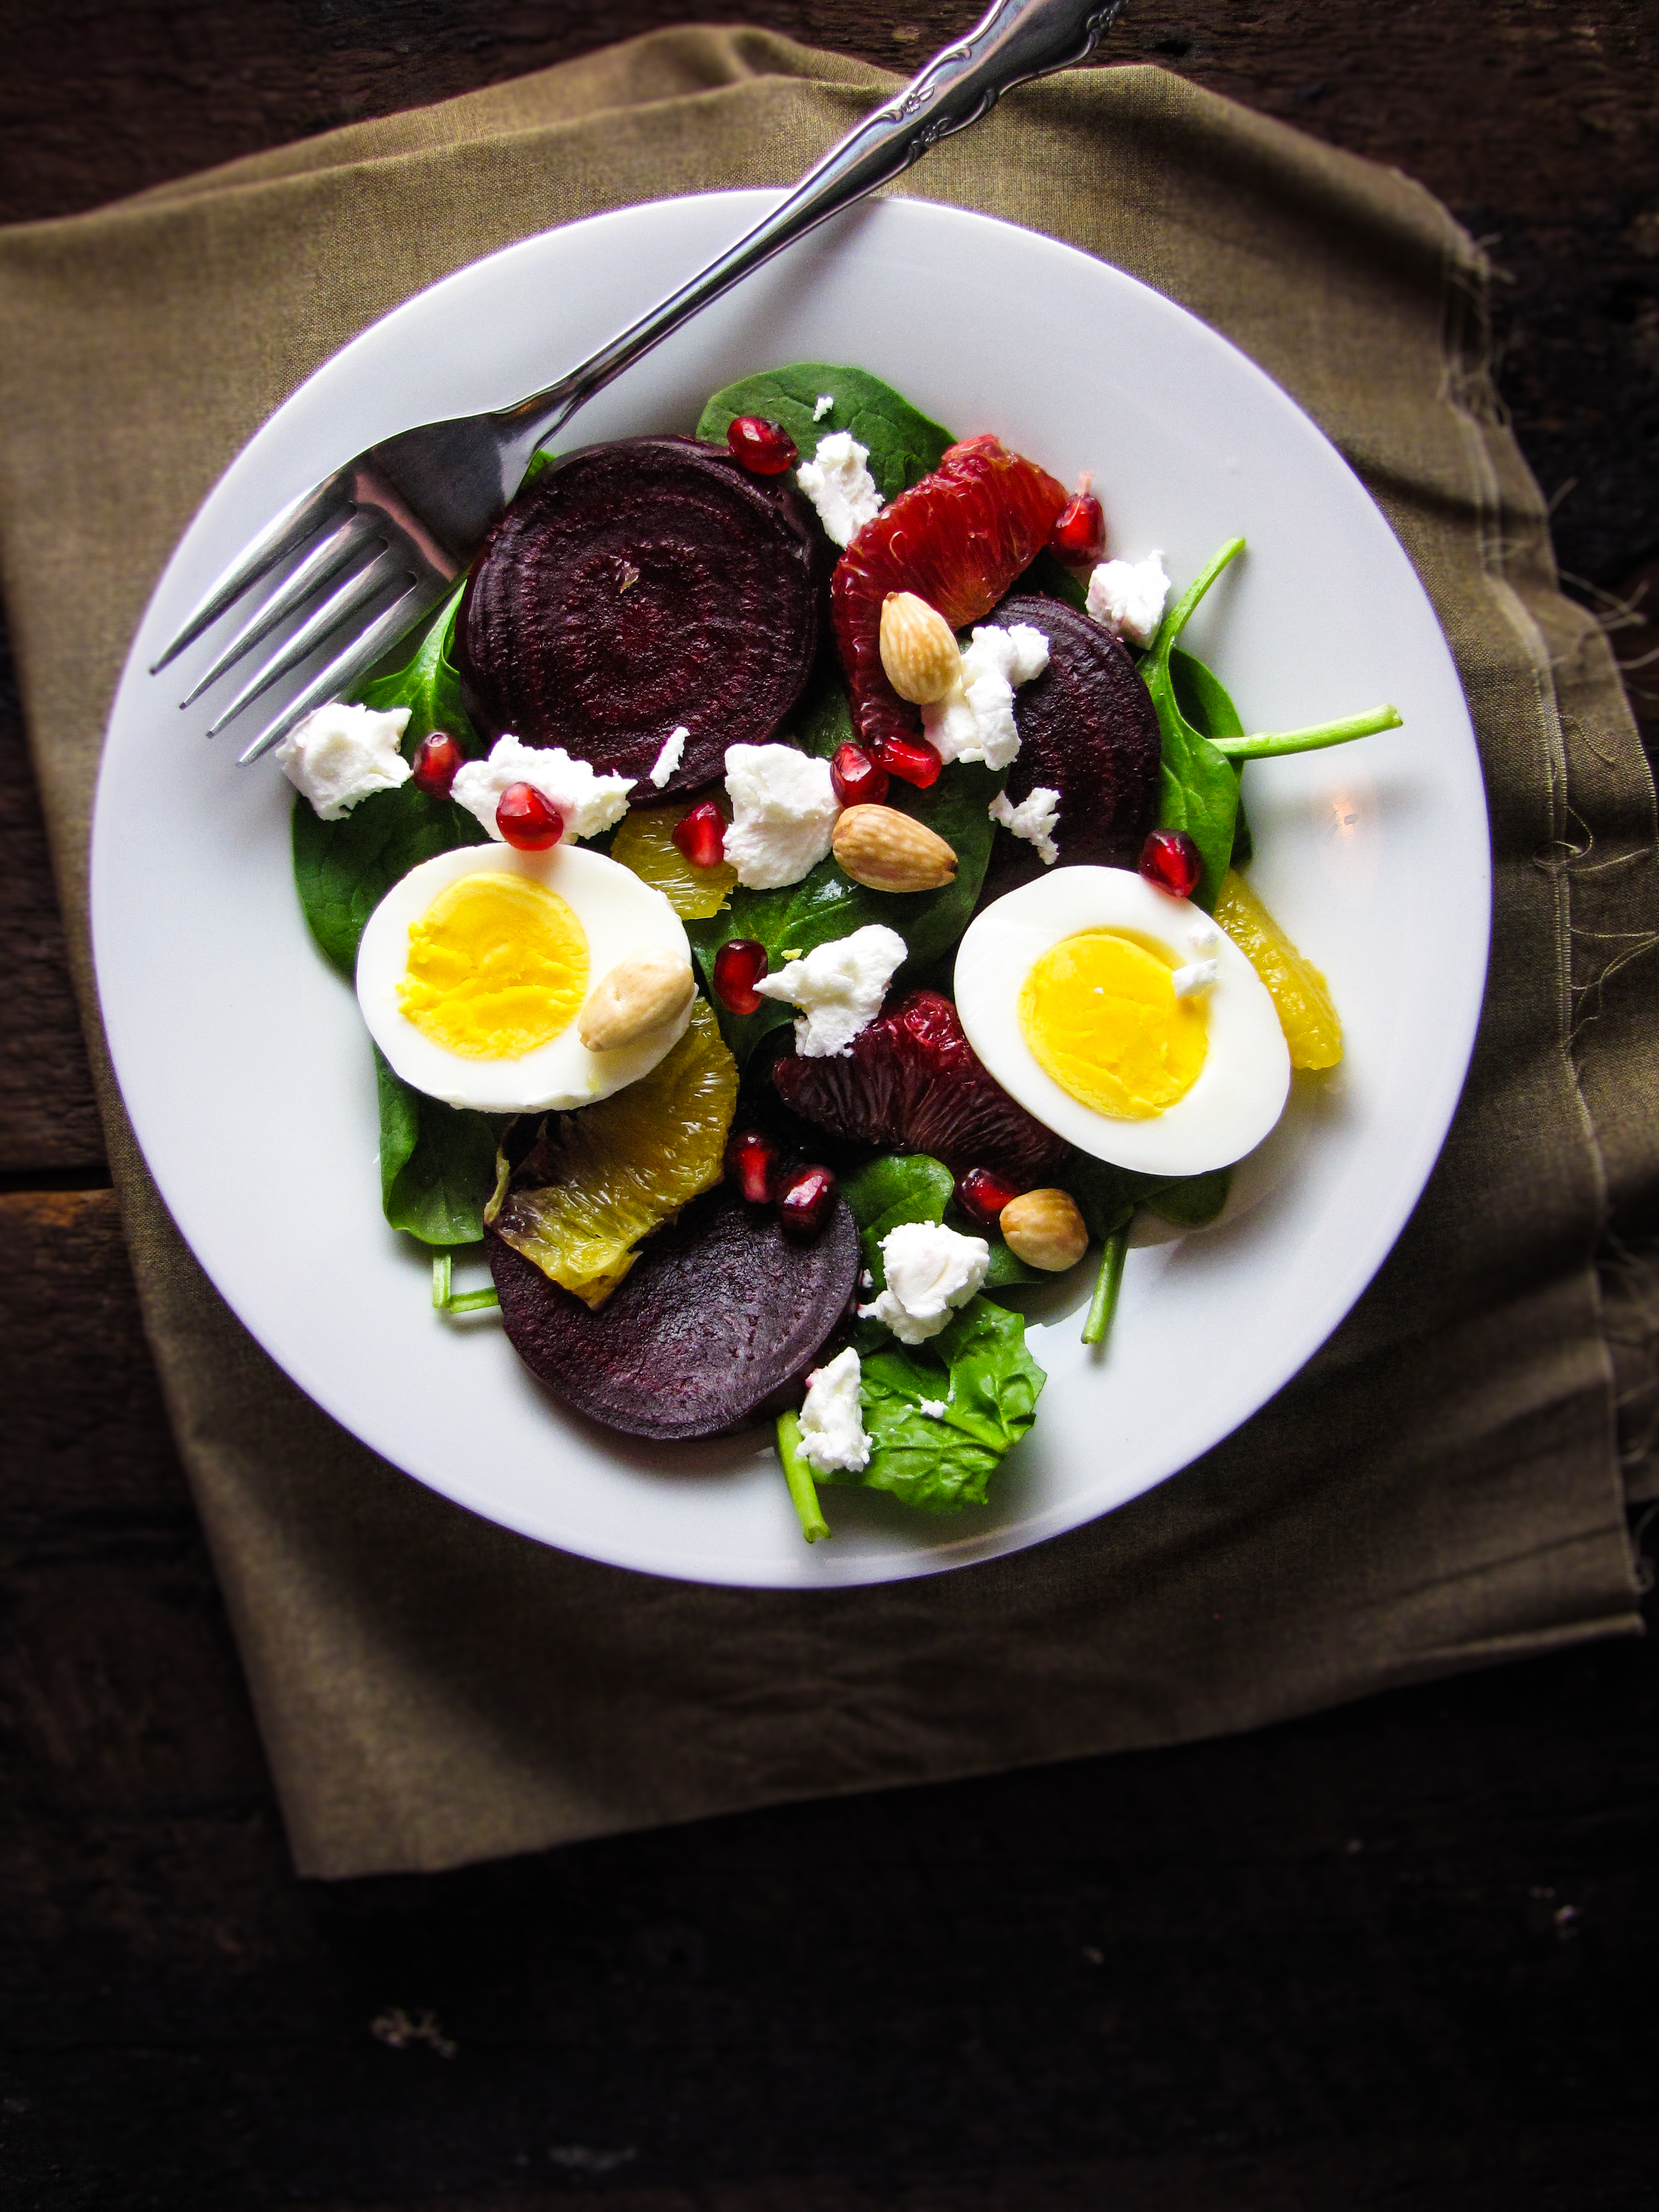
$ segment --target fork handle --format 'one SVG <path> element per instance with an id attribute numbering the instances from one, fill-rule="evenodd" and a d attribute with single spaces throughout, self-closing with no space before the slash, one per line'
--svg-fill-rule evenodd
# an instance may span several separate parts
<path id="1" fill-rule="evenodd" d="M 532 396 L 495 418 L 522 472 L 532 453 L 599 391 L 699 311 L 795 240 L 902 173 L 939 140 L 977 120 L 1011 87 L 1084 60 L 1121 12 L 1126 0 L 997 0 L 975 30 L 934 57 L 902 92 L 865 119 L 819 160 L 779 206 L 690 281 L 546 391 Z"/>

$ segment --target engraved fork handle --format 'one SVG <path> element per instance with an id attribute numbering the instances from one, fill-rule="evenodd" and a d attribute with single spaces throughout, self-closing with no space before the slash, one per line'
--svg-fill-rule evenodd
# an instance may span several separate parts
<path id="1" fill-rule="evenodd" d="M 592 396 L 675 329 L 753 270 L 825 221 L 901 174 L 939 140 L 977 120 L 1010 87 L 1084 60 L 1120 14 L 1126 0 L 998 0 L 973 32 L 933 58 L 910 83 L 827 152 L 780 205 L 697 275 L 553 386 L 496 416 L 496 422 L 524 459 Z"/>

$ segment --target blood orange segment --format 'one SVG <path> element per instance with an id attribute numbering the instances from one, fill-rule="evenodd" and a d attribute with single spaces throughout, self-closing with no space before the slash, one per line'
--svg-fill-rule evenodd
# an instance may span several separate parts
<path id="1" fill-rule="evenodd" d="M 1068 498 L 1064 486 L 1035 464 L 1007 451 L 994 435 L 983 435 L 950 447 L 937 470 L 896 498 L 858 532 L 836 565 L 830 599 L 836 639 L 851 690 L 856 732 L 866 747 L 893 739 L 913 741 L 921 731 L 918 713 L 895 693 L 879 659 L 881 606 L 890 592 L 914 592 L 958 629 L 985 617 L 1042 548 Z"/>
<path id="2" fill-rule="evenodd" d="M 1053 1180 L 1069 1152 L 1066 1142 L 1041 1124 L 996 1084 L 969 1044 L 951 1000 L 935 992 L 920 989 L 861 1032 L 844 1055 L 807 1059 L 787 1054 L 773 1064 L 773 1085 L 793 1111 L 836 1135 L 931 1155 L 959 1176 L 988 1165 L 1015 1194 Z"/>

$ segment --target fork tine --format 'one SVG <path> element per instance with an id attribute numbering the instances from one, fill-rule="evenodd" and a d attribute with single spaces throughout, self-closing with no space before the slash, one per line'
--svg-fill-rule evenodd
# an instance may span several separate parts
<path id="1" fill-rule="evenodd" d="M 188 708 L 261 639 L 302 605 L 330 576 L 348 562 L 359 543 L 375 533 L 374 520 L 360 512 L 352 514 L 309 553 L 212 662 L 179 702 L 181 708 Z"/>
<path id="2" fill-rule="evenodd" d="M 349 616 L 372 599 L 396 577 L 408 577 L 410 565 L 407 555 L 398 548 L 384 548 L 366 566 L 354 572 L 331 593 L 211 722 L 206 734 L 215 736 L 276 681 L 306 659 Z"/>
<path id="3" fill-rule="evenodd" d="M 439 578 L 416 584 L 391 605 L 348 649 L 324 669 L 239 756 L 239 765 L 247 765 L 267 752 L 316 707 L 346 692 L 393 645 L 441 602 L 448 586 Z"/>
<path id="4" fill-rule="evenodd" d="M 350 500 L 351 479 L 349 471 L 342 470 L 289 504 L 220 577 L 149 670 L 157 674 L 226 611 L 243 592 L 287 554 L 312 537 L 333 511 Z"/>

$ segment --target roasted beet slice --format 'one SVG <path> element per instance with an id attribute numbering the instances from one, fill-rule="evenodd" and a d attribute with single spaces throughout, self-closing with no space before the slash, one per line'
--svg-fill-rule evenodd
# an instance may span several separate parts
<path id="1" fill-rule="evenodd" d="M 1051 1182 L 1068 1153 L 1067 1142 L 1042 1126 L 992 1079 L 967 1040 L 951 1000 L 925 989 L 912 994 L 856 1037 L 848 1054 L 816 1058 L 784 1054 L 773 1064 L 773 1082 L 780 1096 L 796 1114 L 839 1136 L 937 1157 L 959 1176 L 975 1168 L 988 1168 L 1021 1191 Z"/>
<path id="2" fill-rule="evenodd" d="M 1064 487 L 1035 464 L 1007 451 L 994 435 L 981 435 L 949 448 L 937 470 L 900 495 L 858 532 L 837 563 L 830 589 L 835 635 L 851 692 L 856 734 L 866 747 L 921 736 L 919 712 L 899 698 L 885 675 L 879 654 L 880 612 L 889 592 L 912 592 L 936 608 L 957 630 L 983 619 L 1042 547 L 1067 498 Z"/>
<path id="3" fill-rule="evenodd" d="M 1014 712 L 1021 747 L 1006 779 L 1006 795 L 1016 805 L 1039 785 L 1060 792 L 1056 866 L 1085 864 L 1133 869 L 1158 810 L 1161 735 L 1153 702 L 1125 646 L 1103 626 L 1060 600 L 1023 594 L 1004 600 L 994 617 L 1000 625 L 1030 624 L 1048 637 L 1051 659 L 1043 674 L 1016 691 Z M 1043 873 L 1043 864 L 1033 845 L 999 829 L 981 895 L 981 904 Z"/>
<path id="4" fill-rule="evenodd" d="M 488 1233 L 489 1255 L 507 1335 L 520 1357 L 565 1404 L 615 1430 L 663 1441 L 716 1434 L 738 1426 L 805 1373 L 846 1310 L 860 1270 L 858 1232 L 846 1204 L 839 1197 L 817 1241 L 802 1248 L 786 1240 L 774 1211 L 750 1206 L 729 1182 L 691 1203 L 673 1224 L 653 1234 L 621 1285 L 596 1312 L 556 1285 L 492 1231 Z"/>
<path id="5" fill-rule="evenodd" d="M 721 774 L 727 745 L 772 740 L 796 706 L 811 672 L 821 629 L 822 558 L 812 513 L 790 478 L 757 478 L 727 452 L 681 437 L 627 440 L 583 449 L 545 471 L 507 508 L 488 538 L 470 576 L 457 627 L 459 665 L 477 720 L 491 738 L 509 731 L 526 743 L 560 746 L 602 771 L 644 779 L 674 728 L 689 732 L 678 768 L 663 788 L 667 795 L 698 787 Z"/>

